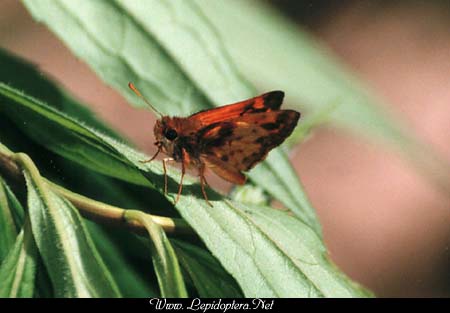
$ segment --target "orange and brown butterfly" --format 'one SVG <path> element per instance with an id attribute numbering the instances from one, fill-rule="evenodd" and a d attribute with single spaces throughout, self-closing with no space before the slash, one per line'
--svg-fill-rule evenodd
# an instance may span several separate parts
<path id="1" fill-rule="evenodd" d="M 220 177 L 232 183 L 241 185 L 245 183 L 246 177 L 242 172 L 247 171 L 266 158 L 269 151 L 278 146 L 292 133 L 300 117 L 300 113 L 293 110 L 286 110 L 280 109 L 285 93 L 281 91 L 272 91 L 250 99 L 216 108 L 204 110 L 186 117 L 171 117 L 160 114 L 141 94 L 131 82 L 128 86 L 151 107 L 160 117 L 154 126 L 155 144 L 158 149 L 154 156 L 145 162 L 151 162 L 161 151 L 170 157 L 163 160 L 163 165 L 165 177 L 165 193 L 167 193 L 167 187 L 166 162 L 171 161 L 181 162 L 181 178 L 175 203 L 177 202 L 182 191 L 183 178 L 187 168 L 192 167 L 197 169 L 200 178 L 201 190 L 206 201 L 210 205 L 205 189 L 205 169 L 209 168 Z"/>

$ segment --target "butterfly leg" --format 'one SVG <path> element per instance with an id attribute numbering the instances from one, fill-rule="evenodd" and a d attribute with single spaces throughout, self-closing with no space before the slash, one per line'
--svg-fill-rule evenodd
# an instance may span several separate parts
<path id="1" fill-rule="evenodd" d="M 185 160 L 183 159 L 181 163 L 182 165 L 182 169 L 180 181 L 177 195 L 176 199 L 174 203 L 175 204 L 177 203 L 181 194 L 183 186 L 183 181 L 185 173 Z"/>
<path id="2" fill-rule="evenodd" d="M 164 178 L 164 193 L 166 196 L 167 192 L 167 187 L 168 183 L 167 174 L 167 165 L 166 167 L 167 162 L 175 160 L 172 158 L 164 158 L 163 161 Z"/>
<path id="3" fill-rule="evenodd" d="M 212 204 L 209 202 L 205 188 L 205 185 L 209 185 L 208 184 L 204 175 L 205 169 L 205 165 L 206 164 L 202 163 L 199 168 L 199 173 L 201 188 L 202 193 L 207 204 L 212 207 Z"/>
<path id="4" fill-rule="evenodd" d="M 153 161 L 157 156 L 160 153 L 161 149 L 161 148 L 162 147 L 158 146 L 158 150 L 157 151 L 150 159 L 146 160 L 138 161 L 142 163 L 147 163 Z"/>

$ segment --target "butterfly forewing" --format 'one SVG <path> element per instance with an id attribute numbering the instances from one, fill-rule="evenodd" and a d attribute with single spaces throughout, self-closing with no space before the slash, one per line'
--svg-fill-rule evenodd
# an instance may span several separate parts
<path id="1" fill-rule="evenodd" d="M 223 173 L 218 173 L 226 169 L 231 169 L 236 172 L 247 171 L 260 161 L 264 160 L 270 150 L 279 145 L 290 135 L 295 127 L 300 116 L 298 112 L 290 110 L 280 110 L 258 113 L 249 114 L 223 122 L 219 122 L 210 125 L 200 130 L 199 145 L 202 159 L 215 165 L 212 169 L 218 175 L 223 177 Z"/>
<path id="2" fill-rule="evenodd" d="M 188 118 L 198 121 L 203 125 L 210 125 L 217 122 L 221 122 L 250 114 L 266 112 L 280 109 L 284 96 L 284 92 L 280 91 L 272 91 L 256 97 L 243 101 L 227 105 L 212 109 L 201 111 L 192 115 Z"/>

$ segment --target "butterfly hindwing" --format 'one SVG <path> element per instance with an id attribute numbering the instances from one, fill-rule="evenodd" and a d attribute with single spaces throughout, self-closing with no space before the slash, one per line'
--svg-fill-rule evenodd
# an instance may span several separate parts
<path id="1" fill-rule="evenodd" d="M 227 162 L 223 161 L 212 154 L 207 157 L 202 158 L 203 161 L 208 168 L 212 170 L 215 174 L 224 179 L 235 184 L 241 185 L 245 183 L 247 177 L 237 169 Z"/>

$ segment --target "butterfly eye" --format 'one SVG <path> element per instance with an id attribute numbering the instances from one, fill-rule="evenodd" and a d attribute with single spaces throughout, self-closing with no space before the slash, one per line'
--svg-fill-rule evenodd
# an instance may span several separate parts
<path id="1" fill-rule="evenodd" d="M 177 132 L 173 129 L 170 129 L 166 130 L 165 134 L 164 134 L 167 139 L 172 141 L 173 140 L 178 136 Z"/>

